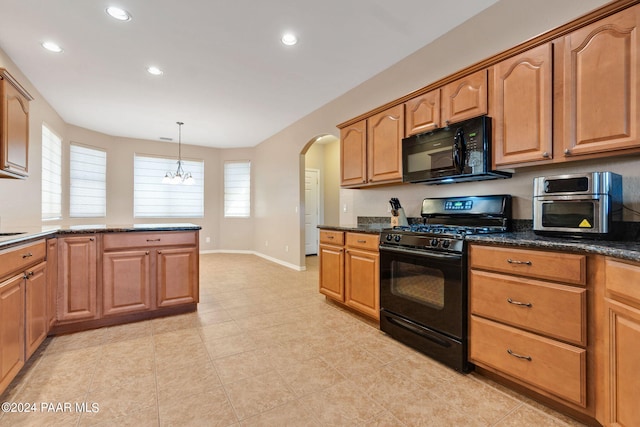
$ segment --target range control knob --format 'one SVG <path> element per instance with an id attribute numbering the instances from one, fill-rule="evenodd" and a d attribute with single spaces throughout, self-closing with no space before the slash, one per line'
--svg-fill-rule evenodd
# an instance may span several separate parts
<path id="1" fill-rule="evenodd" d="M 432 247 L 434 247 L 438 246 L 438 240 L 437 238 L 433 238 L 430 243 Z"/>
<path id="2" fill-rule="evenodd" d="M 451 242 L 449 240 L 446 240 L 442 241 L 442 242 L 441 246 L 446 249 L 447 248 L 449 247 Z"/>
<path id="3" fill-rule="evenodd" d="M 397 236 L 396 234 L 394 238 L 395 242 L 400 242 L 400 241 L 402 237 L 402 236 L 398 234 Z"/>
<path id="4" fill-rule="evenodd" d="M 389 241 L 391 241 L 393 237 L 391 234 L 387 234 L 386 236 L 386 240 Z"/>

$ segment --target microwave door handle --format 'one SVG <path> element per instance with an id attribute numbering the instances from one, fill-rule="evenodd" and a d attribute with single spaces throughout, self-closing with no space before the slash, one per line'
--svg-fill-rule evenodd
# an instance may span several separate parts
<path id="1" fill-rule="evenodd" d="M 454 137 L 453 156 L 453 160 L 454 166 L 458 173 L 463 173 L 464 167 L 464 161 L 466 153 L 466 141 L 465 141 L 463 128 L 458 128 L 456 132 Z"/>

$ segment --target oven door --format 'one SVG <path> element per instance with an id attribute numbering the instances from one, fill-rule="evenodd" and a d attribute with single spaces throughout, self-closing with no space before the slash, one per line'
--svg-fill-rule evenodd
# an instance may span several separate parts
<path id="1" fill-rule="evenodd" d="M 380 246 L 380 305 L 382 310 L 409 320 L 411 323 L 424 326 L 430 329 L 460 340 L 466 337 L 466 296 L 465 275 L 462 255 L 408 250 L 401 248 Z"/>

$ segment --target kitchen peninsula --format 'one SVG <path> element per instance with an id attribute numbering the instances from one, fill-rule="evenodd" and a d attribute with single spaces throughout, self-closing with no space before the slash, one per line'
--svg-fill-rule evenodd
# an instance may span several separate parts
<path id="1" fill-rule="evenodd" d="M 0 234 L 0 358 L 3 362 L 0 374 L 0 393 L 4 390 L 47 336 L 101 327 L 187 312 L 196 310 L 199 299 L 199 226 L 191 224 L 135 224 L 131 225 L 100 225 L 57 227 L 24 227 L 18 230 L 3 230 Z"/>

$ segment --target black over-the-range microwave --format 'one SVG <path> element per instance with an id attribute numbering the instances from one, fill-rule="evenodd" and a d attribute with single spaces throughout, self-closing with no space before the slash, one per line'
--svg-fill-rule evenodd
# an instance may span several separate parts
<path id="1" fill-rule="evenodd" d="M 440 184 L 511 177 L 511 173 L 491 170 L 491 118 L 484 115 L 431 131 L 404 138 L 402 142 L 402 152 L 403 182 L 431 184 Z"/>

